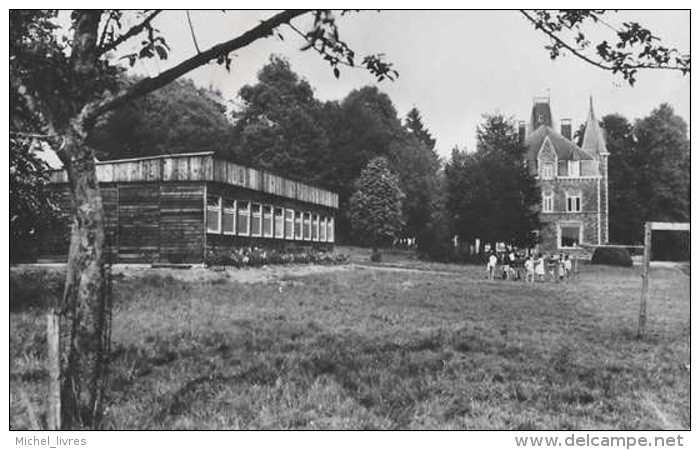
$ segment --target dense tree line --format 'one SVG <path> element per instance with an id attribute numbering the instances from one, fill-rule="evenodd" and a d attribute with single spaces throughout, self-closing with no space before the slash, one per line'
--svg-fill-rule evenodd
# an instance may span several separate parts
<path id="1" fill-rule="evenodd" d="M 619 114 L 611 114 L 603 117 L 601 123 L 606 135 L 607 148 L 609 152 L 610 230 L 610 242 L 624 244 L 639 244 L 643 242 L 643 224 L 647 221 L 673 221 L 690 222 L 690 144 L 685 121 L 667 104 L 662 104 L 645 117 L 635 120 L 633 124 Z M 654 258 L 678 258 L 689 257 L 689 233 L 661 233 L 655 233 L 653 245 Z"/>
<path id="2" fill-rule="evenodd" d="M 100 124 L 91 138 L 99 156 L 112 158 L 165 153 L 216 150 L 220 156 L 334 190 L 340 194 L 341 210 L 347 212 L 359 173 L 373 158 L 384 157 L 399 178 L 399 187 L 405 195 L 402 205 L 403 225 L 396 237 L 416 237 L 420 248 L 430 255 L 444 255 L 456 234 L 463 242 L 475 239 L 509 240 L 524 245 L 532 244 L 532 231 L 537 230 L 536 212 L 539 196 L 534 182 L 521 165 L 522 153 L 513 124 L 502 115 L 486 116 L 477 130 L 477 149 L 473 152 L 455 151 L 443 169 L 435 148 L 435 141 L 415 106 L 401 119 L 390 97 L 372 85 L 355 90 L 339 101 L 319 101 L 311 85 L 292 70 L 286 59 L 275 56 L 259 72 L 257 81 L 239 89 L 240 106 L 229 113 L 218 91 L 196 87 L 190 80 L 179 81 L 119 109 Z M 614 243 L 639 244 L 644 220 L 689 221 L 690 154 L 686 123 L 665 103 L 646 117 L 632 122 L 617 113 L 602 117 L 609 153 L 610 241 Z M 353 233 L 349 213 L 338 217 L 338 232 L 340 241 L 362 243 L 361 234 Z M 661 237 L 657 250 L 684 239 L 682 237 Z M 580 142 L 585 128 L 581 124 L 573 138 Z"/>

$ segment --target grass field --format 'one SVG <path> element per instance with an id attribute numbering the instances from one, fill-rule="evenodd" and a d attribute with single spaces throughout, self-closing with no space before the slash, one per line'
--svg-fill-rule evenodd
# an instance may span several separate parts
<path id="1" fill-rule="evenodd" d="M 136 276 L 116 278 L 111 386 L 106 428 L 120 429 L 688 429 L 690 425 L 689 333 L 690 278 L 677 269 L 653 270 L 649 311 L 649 337 L 641 342 L 635 338 L 640 282 L 637 269 L 586 266 L 579 279 L 565 285 L 485 281 L 482 267 L 430 264 L 427 271 L 355 267 L 299 275 L 280 273 L 263 281 L 242 283 L 228 273 L 202 280 L 182 280 L 172 274 L 148 269 Z M 11 271 L 11 429 L 23 429 L 43 421 L 45 383 L 44 304 L 60 287 L 61 270 L 25 269 Z"/>

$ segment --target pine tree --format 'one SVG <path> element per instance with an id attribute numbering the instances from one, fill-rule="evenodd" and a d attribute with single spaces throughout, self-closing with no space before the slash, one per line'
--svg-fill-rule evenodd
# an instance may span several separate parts
<path id="1" fill-rule="evenodd" d="M 353 230 L 360 235 L 365 237 L 366 241 L 373 247 L 373 259 L 379 259 L 378 247 L 382 245 L 389 243 L 397 236 L 402 226 L 402 202 L 404 195 L 400 189 L 398 177 L 390 170 L 388 161 L 383 157 L 378 157 L 371 160 L 362 171 L 356 183 L 357 190 L 350 199 L 349 215 Z"/>
<path id="2" fill-rule="evenodd" d="M 419 111 L 415 106 L 407 114 L 405 121 L 405 126 L 423 143 L 424 143 L 429 150 L 434 151 L 436 142 L 427 128 L 423 125 L 422 117 Z"/>

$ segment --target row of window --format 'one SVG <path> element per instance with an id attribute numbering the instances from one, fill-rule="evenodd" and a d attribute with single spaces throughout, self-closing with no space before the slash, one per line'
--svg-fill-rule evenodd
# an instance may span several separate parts
<path id="1" fill-rule="evenodd" d="M 582 211 L 582 199 L 580 193 L 576 193 L 572 194 L 568 193 L 566 195 L 566 212 L 571 213 L 577 213 Z M 549 213 L 554 211 L 554 193 L 551 191 L 547 192 L 543 192 L 542 197 L 542 212 Z"/>
<path id="2" fill-rule="evenodd" d="M 579 177 L 580 175 L 580 161 L 568 161 L 568 170 L 565 175 L 561 172 L 558 176 Z M 555 176 L 555 164 L 551 162 L 547 162 L 542 164 L 541 177 L 543 179 L 553 179 Z"/>
<path id="3" fill-rule="evenodd" d="M 303 240 L 319 242 L 334 242 L 334 218 L 296 210 L 242 200 L 233 200 L 215 196 L 207 196 L 206 224 L 208 233 L 271 238 L 293 240 Z"/>

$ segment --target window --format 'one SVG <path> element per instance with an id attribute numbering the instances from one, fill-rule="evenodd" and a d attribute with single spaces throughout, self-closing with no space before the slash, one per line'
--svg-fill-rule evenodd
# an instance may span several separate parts
<path id="1" fill-rule="evenodd" d="M 315 213 L 312 217 L 312 240 L 315 241 L 319 241 L 319 216 Z"/>
<path id="2" fill-rule="evenodd" d="M 261 226 L 262 222 L 261 213 L 261 205 L 253 202 L 251 210 L 251 236 L 261 236 Z"/>
<path id="3" fill-rule="evenodd" d="M 235 206 L 235 201 L 233 200 L 223 199 L 223 209 L 222 226 L 224 234 L 235 234 L 235 213 L 236 215 Z"/>
<path id="4" fill-rule="evenodd" d="M 285 239 L 294 239 L 294 211 L 290 209 L 285 209 Z"/>
<path id="5" fill-rule="evenodd" d="M 307 212 L 305 213 L 304 214 L 304 224 L 303 239 L 306 240 L 311 240 L 311 213 Z"/>
<path id="6" fill-rule="evenodd" d="M 295 240 L 301 240 L 302 238 L 302 213 L 295 210 L 294 236 Z"/>
<path id="7" fill-rule="evenodd" d="M 321 242 L 326 242 L 326 236 L 327 220 L 325 216 L 324 216 L 320 218 L 319 237 Z"/>
<path id="8" fill-rule="evenodd" d="M 566 211 L 575 213 L 577 212 L 581 212 L 581 193 L 569 194 L 567 192 L 566 199 Z"/>
<path id="9" fill-rule="evenodd" d="M 328 219 L 327 226 L 327 241 L 330 242 L 334 242 L 334 217 L 333 219 L 332 217 Z"/>
<path id="10" fill-rule="evenodd" d="M 237 201 L 237 234 L 246 236 L 250 234 L 250 203 L 246 201 Z"/>
<path id="11" fill-rule="evenodd" d="M 553 212 L 554 208 L 553 207 L 553 201 L 554 199 L 553 192 L 549 191 L 551 192 L 543 192 L 542 212 Z"/>
<path id="12" fill-rule="evenodd" d="M 263 237 L 273 237 L 273 229 L 272 206 L 268 205 L 263 205 Z"/>
<path id="13" fill-rule="evenodd" d="M 569 248 L 577 246 L 580 244 L 581 225 L 560 225 L 560 248 Z"/>
<path id="14" fill-rule="evenodd" d="M 274 237 L 280 239 L 284 238 L 284 212 L 283 208 L 274 208 Z"/>
<path id="15" fill-rule="evenodd" d="M 580 161 L 569 161 L 568 164 L 568 176 L 573 177 L 579 177 L 580 175 Z"/>
<path id="16" fill-rule="evenodd" d="M 221 198 L 216 196 L 207 196 L 207 207 L 206 216 L 207 228 L 207 232 L 212 233 L 221 233 Z"/>
<path id="17" fill-rule="evenodd" d="M 554 164 L 550 162 L 542 164 L 542 178 L 545 179 L 552 179 L 554 176 Z"/>

